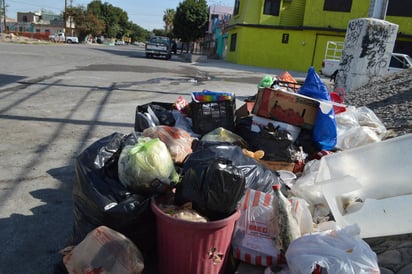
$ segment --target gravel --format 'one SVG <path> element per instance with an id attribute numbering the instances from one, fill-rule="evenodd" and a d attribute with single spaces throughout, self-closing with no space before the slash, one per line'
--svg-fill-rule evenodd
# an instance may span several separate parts
<path id="1" fill-rule="evenodd" d="M 403 135 L 408 133 L 412 133 L 412 68 L 402 72 L 388 75 L 384 77 L 373 78 L 364 86 L 345 95 L 345 103 L 356 107 L 365 106 L 372 110 L 384 124 L 387 129 L 390 133 L 390 137 Z"/>

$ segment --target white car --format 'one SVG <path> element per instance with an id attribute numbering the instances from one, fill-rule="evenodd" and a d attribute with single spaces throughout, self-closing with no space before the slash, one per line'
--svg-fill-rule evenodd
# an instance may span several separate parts
<path id="1" fill-rule="evenodd" d="M 409 55 L 405 54 L 397 53 L 392 53 L 392 55 L 388 70 L 390 72 L 388 73 L 395 72 L 399 72 L 412 67 L 412 59 Z"/>
<path id="2" fill-rule="evenodd" d="M 122 40 L 117 40 L 115 43 L 115 45 L 125 45 L 125 42 Z"/>

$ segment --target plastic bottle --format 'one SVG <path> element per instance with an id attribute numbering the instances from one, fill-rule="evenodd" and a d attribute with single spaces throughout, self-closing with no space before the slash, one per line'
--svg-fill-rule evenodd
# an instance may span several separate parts
<path id="1" fill-rule="evenodd" d="M 278 232 L 278 236 L 276 240 L 276 244 L 278 249 L 283 253 L 285 253 L 290 243 L 295 239 L 301 236 L 300 231 L 299 225 L 296 219 L 292 215 L 292 207 L 290 201 L 285 197 L 281 191 L 281 186 L 282 185 L 278 184 L 273 185 L 274 195 L 273 204 L 273 208 L 275 212 L 275 225 Z"/>

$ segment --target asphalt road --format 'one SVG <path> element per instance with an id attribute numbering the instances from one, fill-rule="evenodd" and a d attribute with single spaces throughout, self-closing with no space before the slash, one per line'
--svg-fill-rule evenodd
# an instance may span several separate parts
<path id="1" fill-rule="evenodd" d="M 175 55 L 170 61 L 159 59 L 146 59 L 142 48 L 133 46 L 73 45 L 43 45 L 17 44 L 0 42 L 0 158 L 0 274 L 39 273 L 53 273 L 53 267 L 62 258 L 57 252 L 66 246 L 72 230 L 72 189 L 74 174 L 73 159 L 93 142 L 115 132 L 128 134 L 133 130 L 135 107 L 151 101 L 174 102 L 180 95 L 189 101 L 191 91 L 209 90 L 234 92 L 238 99 L 256 94 L 258 81 L 266 75 L 277 75 L 283 70 L 277 70 L 235 65 L 222 61 L 213 60 L 203 63 L 187 63 Z M 294 77 L 304 77 L 304 73 L 290 72 Z M 237 100 L 238 106 L 243 102 Z"/>

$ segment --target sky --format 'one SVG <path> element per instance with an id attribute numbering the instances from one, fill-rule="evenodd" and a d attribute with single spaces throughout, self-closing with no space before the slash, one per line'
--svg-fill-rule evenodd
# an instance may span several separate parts
<path id="1" fill-rule="evenodd" d="M 182 0 L 101 0 L 102 3 L 108 3 L 125 11 L 128 15 L 130 21 L 148 30 L 159 29 L 164 28 L 163 16 L 165 9 L 176 9 Z M 35 12 L 43 9 L 49 11 L 59 14 L 64 10 L 65 2 L 66 1 L 68 6 L 77 6 L 82 5 L 86 7 L 90 0 L 5 0 L 6 6 L 6 17 L 17 19 L 17 12 Z M 233 7 L 235 0 L 207 0 L 208 5 L 219 5 Z"/>

